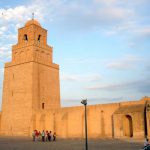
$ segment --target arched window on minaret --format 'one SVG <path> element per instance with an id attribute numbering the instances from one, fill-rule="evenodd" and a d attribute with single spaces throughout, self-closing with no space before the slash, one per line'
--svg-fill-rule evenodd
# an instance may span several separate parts
<path id="1" fill-rule="evenodd" d="M 40 34 L 38 37 L 38 42 L 40 42 L 41 36 Z"/>
<path id="2" fill-rule="evenodd" d="M 24 41 L 28 41 L 28 37 L 27 34 L 24 34 Z"/>

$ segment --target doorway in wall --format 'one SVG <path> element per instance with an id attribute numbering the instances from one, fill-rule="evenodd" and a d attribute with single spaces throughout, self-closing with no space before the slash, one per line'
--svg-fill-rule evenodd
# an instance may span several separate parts
<path id="1" fill-rule="evenodd" d="M 132 117 L 129 115 L 125 115 L 123 118 L 123 135 L 129 137 L 133 137 L 133 128 Z"/>

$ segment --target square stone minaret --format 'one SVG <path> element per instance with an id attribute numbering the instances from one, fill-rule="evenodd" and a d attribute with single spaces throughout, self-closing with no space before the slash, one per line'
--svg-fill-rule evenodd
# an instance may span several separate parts
<path id="1" fill-rule="evenodd" d="M 31 128 L 30 126 L 32 118 L 32 114 L 36 111 L 41 110 L 48 110 L 60 108 L 60 96 L 59 73 L 59 66 L 53 63 L 52 54 L 53 50 L 52 47 L 47 45 L 47 30 L 41 27 L 41 26 L 36 20 L 32 19 L 26 23 L 24 27 L 18 30 L 18 43 L 12 47 L 12 61 L 5 64 L 4 76 L 3 89 L 2 108 L 1 127 L 1 133 L 7 135 L 25 135 L 30 133 Z"/>

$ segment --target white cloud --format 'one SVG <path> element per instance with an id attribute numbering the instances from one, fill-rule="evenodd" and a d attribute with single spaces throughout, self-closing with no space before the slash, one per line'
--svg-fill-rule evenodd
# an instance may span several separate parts
<path id="1" fill-rule="evenodd" d="M 100 59 L 102 60 L 99 59 L 93 58 L 88 59 L 82 58 L 66 58 L 63 60 L 67 63 L 72 64 L 83 64 L 96 63 L 100 63 L 104 60 Z"/>
<path id="2" fill-rule="evenodd" d="M 141 38 L 150 37 L 150 26 L 140 25 L 137 24 L 137 22 L 131 21 L 127 21 L 127 22 L 117 25 L 113 26 L 108 30 L 104 30 L 105 34 L 109 36 L 113 36 L 117 34 L 121 34 L 126 36 L 127 34 L 135 38 Z"/>
<path id="3" fill-rule="evenodd" d="M 133 20 L 131 19 L 135 18 L 135 14 L 133 10 L 124 7 L 116 6 L 110 5 L 112 6 L 104 6 L 98 5 L 91 3 L 91 5 L 89 6 L 84 3 L 77 3 L 75 6 L 77 5 L 79 7 L 72 7 L 72 5 L 62 5 L 62 8 L 60 12 L 63 14 L 59 14 L 64 21 L 63 26 L 64 28 L 64 24 L 67 28 L 76 28 L 81 29 L 79 28 L 86 29 L 103 29 L 103 28 L 108 30 L 108 27 L 110 27 L 114 26 L 123 22 L 127 22 L 129 20 Z"/>
<path id="4" fill-rule="evenodd" d="M 43 11 L 44 13 L 44 8 L 47 7 L 46 4 L 42 3 L 40 3 L 40 7 L 39 8 L 39 3 L 38 3 L 34 2 L 36 3 L 32 3 L 29 5 L 23 5 L 17 6 L 13 8 L 9 8 L 3 9 L 5 8 L 0 8 L 0 20 L 1 20 L 0 22 L 6 25 L 6 24 L 11 22 L 12 23 L 22 23 L 20 24 L 24 23 L 24 22 L 32 17 L 32 13 L 34 12 L 35 16 L 39 19 L 37 20 L 42 20 L 44 18 Z"/>
<path id="5" fill-rule="evenodd" d="M 94 3 L 108 6 L 118 6 L 116 5 L 121 6 L 129 6 L 127 7 L 132 6 L 132 7 L 135 6 L 140 6 L 144 4 L 148 4 L 150 2 L 147 0 L 138 0 L 134 1 L 134 0 L 133 1 L 129 0 L 93 0 Z"/>
<path id="6" fill-rule="evenodd" d="M 0 68 L 0 75 L 2 73 L 3 75 L 4 71 L 4 68 Z"/>
<path id="7" fill-rule="evenodd" d="M 132 10 L 129 10 L 124 8 L 110 7 L 112 8 L 107 7 L 109 8 L 103 8 L 100 12 L 100 17 L 104 17 L 103 18 L 111 21 L 116 20 L 114 21 L 120 20 L 121 21 L 125 19 L 130 18 L 130 16 L 134 16 L 134 14 Z"/>
<path id="8" fill-rule="evenodd" d="M 140 38 L 150 37 L 150 26 L 148 26 L 144 25 L 148 23 L 145 22 L 149 22 L 149 17 L 147 12 L 147 14 L 140 10 L 141 7 L 146 8 L 145 12 L 147 11 L 148 7 L 144 7 L 146 6 L 148 6 L 150 3 L 148 0 L 142 0 L 144 1 L 138 0 L 135 2 L 136 1 L 125 0 L 127 1 L 113 0 L 94 0 L 94 2 L 98 4 L 102 7 L 101 10 L 106 10 L 106 12 L 104 11 L 102 11 L 105 18 L 102 22 L 107 23 L 107 20 L 110 21 L 108 25 L 106 24 L 103 28 L 104 33 L 109 36 L 113 36 L 117 34 L 120 36 L 120 35 L 124 37 L 135 39 Z M 110 15 L 110 19 L 109 17 Z M 112 21 L 111 19 L 112 17 Z"/>
<path id="9" fill-rule="evenodd" d="M 107 30 L 104 30 L 106 35 L 112 35 L 112 36 L 116 34 L 125 33 L 130 33 L 128 32 L 133 33 L 134 30 L 135 32 L 135 27 L 137 29 L 136 25 L 137 27 L 136 23 L 137 24 L 135 20 L 134 22 L 134 18 L 133 20 L 126 20 L 125 22 L 121 22 L 118 24 L 116 24 L 112 26 Z"/>
<path id="10" fill-rule="evenodd" d="M 101 76 L 97 74 L 91 74 L 81 75 L 73 74 L 61 73 L 60 75 L 60 79 L 66 81 L 73 81 L 84 82 L 88 82 L 99 81 L 101 78 Z"/>
<path id="11" fill-rule="evenodd" d="M 136 43 L 134 42 L 129 42 L 128 45 L 128 47 L 133 48 L 137 47 L 136 46 Z"/>
<path id="12" fill-rule="evenodd" d="M 0 36 L 2 36 L 5 32 L 7 29 L 7 27 L 5 26 L 1 26 L 0 29 Z"/>
<path id="13" fill-rule="evenodd" d="M 150 26 L 145 26 L 141 27 L 137 27 L 134 31 L 136 33 L 140 36 L 145 37 L 150 37 Z"/>
<path id="14" fill-rule="evenodd" d="M 113 91 L 122 91 L 120 90 L 129 91 L 136 91 L 142 93 L 149 93 L 150 91 L 150 81 L 148 77 L 147 79 L 132 81 L 128 82 L 112 84 L 100 85 L 91 86 L 87 87 L 87 89 L 92 90 L 102 90 L 110 92 Z"/>
<path id="15" fill-rule="evenodd" d="M 94 2 L 100 4 L 98 3 L 102 4 L 109 5 L 115 4 L 119 1 L 117 0 L 94 0 Z"/>
<path id="16" fill-rule="evenodd" d="M 5 32 L 7 30 L 6 26 L 2 26 L 1 28 L 0 26 L 0 31 L 3 32 Z"/>
<path id="17" fill-rule="evenodd" d="M 5 59 L 7 59 L 11 57 L 11 52 L 10 47 L 12 47 L 8 44 L 9 45 L 1 46 L 0 47 L 0 56 L 1 62 Z"/>
<path id="18" fill-rule="evenodd" d="M 106 64 L 106 67 L 112 69 L 120 70 L 129 69 L 133 68 L 137 63 L 137 62 L 142 61 L 142 59 L 136 56 L 130 55 L 126 56 L 126 57 L 121 59 L 117 61 L 112 61 Z"/>

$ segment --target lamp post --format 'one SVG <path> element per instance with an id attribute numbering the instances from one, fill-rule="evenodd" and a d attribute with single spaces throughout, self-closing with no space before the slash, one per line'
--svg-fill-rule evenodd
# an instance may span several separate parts
<path id="1" fill-rule="evenodd" d="M 83 100 L 81 102 L 85 107 L 85 150 L 88 150 L 88 144 L 87 131 L 87 116 L 86 109 L 87 103 L 87 99 Z"/>

